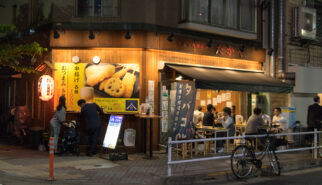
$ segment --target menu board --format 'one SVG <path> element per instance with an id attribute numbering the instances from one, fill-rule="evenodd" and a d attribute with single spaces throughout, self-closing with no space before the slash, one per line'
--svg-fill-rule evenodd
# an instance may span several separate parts
<path id="1" fill-rule="evenodd" d="M 123 117 L 122 115 L 111 115 L 109 121 L 109 123 L 107 129 L 105 133 L 105 136 L 103 142 L 103 147 L 113 149 L 115 149 L 119 135 L 120 130 L 121 128 Z"/>
<path id="2" fill-rule="evenodd" d="M 87 99 L 83 96 L 84 94 L 88 95 L 90 91 L 94 93 L 92 99 L 106 112 L 115 112 L 138 113 L 139 101 L 139 64 L 94 64 L 80 63 L 76 64 L 72 63 L 55 63 L 55 67 L 54 78 L 55 82 L 54 103 L 55 108 L 58 104 L 58 97 L 65 94 L 66 100 L 67 111 L 80 111 L 77 102 L 80 99 Z"/>

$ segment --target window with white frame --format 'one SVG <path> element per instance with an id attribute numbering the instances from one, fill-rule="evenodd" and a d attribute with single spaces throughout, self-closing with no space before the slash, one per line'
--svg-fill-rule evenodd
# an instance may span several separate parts
<path id="1" fill-rule="evenodd" d="M 232 29 L 249 32 L 256 33 L 256 12 L 257 0 L 182 0 L 182 21 L 187 22 L 192 22 L 212 25 L 224 28 Z"/>
<path id="2" fill-rule="evenodd" d="M 119 16 L 119 14 L 120 0 L 77 0 L 77 16 L 81 17 L 92 16 L 98 16 L 115 17 Z"/>

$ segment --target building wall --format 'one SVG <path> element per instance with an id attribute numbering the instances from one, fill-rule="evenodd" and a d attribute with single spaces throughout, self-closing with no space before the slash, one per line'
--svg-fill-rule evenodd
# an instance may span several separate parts
<path id="1" fill-rule="evenodd" d="M 288 43 L 286 46 L 286 54 L 287 52 L 286 58 L 287 64 L 294 64 L 302 66 L 318 67 L 322 68 L 322 47 L 318 45 L 314 44 L 315 45 L 311 44 L 313 42 L 307 41 L 292 41 L 293 17 L 293 10 L 295 7 L 302 6 L 302 0 L 288 0 L 286 6 L 286 16 L 285 21 L 286 35 L 285 33 L 286 39 L 286 43 Z M 307 1 L 307 5 L 312 5 L 316 1 Z M 322 24 L 322 20 L 317 19 L 317 24 Z M 318 37 L 317 37 L 317 39 L 322 39 Z"/>
<path id="2" fill-rule="evenodd" d="M 155 0 L 120 0 L 120 16 L 114 17 L 76 17 L 76 0 L 69 1 L 59 0 L 54 1 L 53 18 L 54 22 L 89 22 L 93 23 L 112 22 L 135 23 L 145 23 L 161 25 L 165 26 L 176 27 L 179 21 L 180 9 L 180 0 L 161 0 L 163 1 Z"/>
<path id="3" fill-rule="evenodd" d="M 313 98 L 316 94 L 316 89 L 320 89 L 321 84 L 316 82 L 312 82 L 317 74 L 310 73 L 311 70 L 318 71 L 322 69 L 322 48 L 318 41 L 322 39 L 318 37 L 314 42 L 306 40 L 293 40 L 292 35 L 293 17 L 292 12 L 294 8 L 303 5 L 303 0 L 288 0 L 286 8 L 286 43 L 288 43 L 286 46 L 286 58 L 287 64 L 292 65 L 296 65 L 306 67 L 301 70 L 292 71 L 292 67 L 289 67 L 288 71 L 293 72 L 297 72 L 296 85 L 294 89 L 294 93 L 290 93 L 290 106 L 295 107 L 296 109 L 296 120 L 300 121 L 302 126 L 305 127 L 307 126 L 307 122 L 306 118 L 307 114 L 307 107 L 313 103 Z M 312 0 L 307 1 L 307 6 L 312 6 L 318 1 Z M 322 24 L 321 20 L 317 19 L 317 24 Z"/>

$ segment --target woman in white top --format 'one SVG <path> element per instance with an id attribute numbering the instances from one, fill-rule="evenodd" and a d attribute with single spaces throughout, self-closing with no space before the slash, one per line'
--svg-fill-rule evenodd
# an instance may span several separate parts
<path id="1" fill-rule="evenodd" d="M 233 118 L 231 116 L 231 109 L 229 107 L 225 107 L 223 110 L 223 117 L 219 118 L 220 121 L 224 128 L 229 129 L 228 134 L 228 136 L 234 136 L 235 130 L 235 124 Z M 218 142 L 218 151 L 219 153 L 224 152 L 223 141 L 221 140 L 220 140 L 216 142 Z M 218 133 L 217 136 L 220 137 L 224 137 L 227 135 L 224 133 Z"/>
<path id="2" fill-rule="evenodd" d="M 225 107 L 223 110 L 223 117 L 220 118 L 220 122 L 222 123 L 223 127 L 229 129 L 229 136 L 233 136 L 235 132 L 235 124 L 233 118 L 231 116 L 231 109 L 229 107 Z"/>

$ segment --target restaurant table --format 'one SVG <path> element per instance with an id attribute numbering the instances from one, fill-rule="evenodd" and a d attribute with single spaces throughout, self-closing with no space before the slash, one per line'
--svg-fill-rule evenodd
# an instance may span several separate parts
<path id="1" fill-rule="evenodd" d="M 144 127 L 144 132 L 143 137 L 144 143 L 143 150 L 146 155 L 146 149 L 147 141 L 146 136 L 147 124 L 147 120 L 150 120 L 150 152 L 148 156 L 147 156 L 143 158 L 150 159 L 155 159 L 158 157 L 153 156 L 152 141 L 153 137 L 153 119 L 158 119 L 162 116 L 152 114 L 148 115 L 144 114 L 136 114 L 135 116 L 139 118 L 143 121 Z"/>
<path id="2" fill-rule="evenodd" d="M 246 123 L 241 123 L 243 124 L 235 124 L 236 131 L 237 130 L 241 131 L 239 132 L 241 133 L 245 132 L 246 128 L 247 123 L 246 125 Z"/>
<path id="3" fill-rule="evenodd" d="M 222 127 L 203 126 L 199 126 L 201 127 L 195 127 L 199 130 L 208 131 L 214 133 L 215 138 L 217 137 L 217 133 L 224 132 L 226 132 L 227 137 L 228 137 L 229 131 L 230 130 Z M 214 145 L 215 149 L 214 147 L 214 153 L 216 153 L 216 145 L 217 141 L 215 139 Z M 226 141 L 227 151 L 228 153 L 228 141 Z"/>

